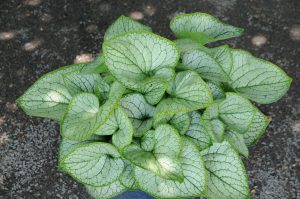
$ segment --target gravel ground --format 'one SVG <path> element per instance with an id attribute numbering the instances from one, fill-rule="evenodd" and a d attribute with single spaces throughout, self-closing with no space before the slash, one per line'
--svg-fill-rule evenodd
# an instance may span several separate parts
<path id="1" fill-rule="evenodd" d="M 14 100 L 20 95 L 37 79 L 43 74 L 61 66 L 92 59 L 95 54 L 99 52 L 106 28 L 121 14 L 133 17 L 150 26 L 159 34 L 173 38 L 168 26 L 170 18 L 179 13 L 199 11 L 213 14 L 234 25 L 245 28 L 245 33 L 242 37 L 230 40 L 229 43 L 232 47 L 245 49 L 257 56 L 274 62 L 284 69 L 294 80 L 288 94 L 280 101 L 271 105 L 261 106 L 262 111 L 267 115 L 272 117 L 272 122 L 267 132 L 255 147 L 251 148 L 251 156 L 245 163 L 248 170 L 251 194 L 252 198 L 263 199 L 300 198 L 300 93 L 299 89 L 300 63 L 300 0 L 247 0 L 242 1 L 232 0 L 203 0 L 199 1 L 189 0 L 182 1 L 168 0 L 163 1 L 93 0 L 0 0 L 0 140 L 0 199 L 71 198 L 90 198 L 81 186 L 57 170 L 57 148 L 59 141 L 58 125 L 54 122 L 46 119 L 30 118 L 18 109 Z"/>

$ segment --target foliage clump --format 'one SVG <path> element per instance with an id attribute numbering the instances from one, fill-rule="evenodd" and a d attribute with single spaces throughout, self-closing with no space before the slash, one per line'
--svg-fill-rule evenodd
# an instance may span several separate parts
<path id="1" fill-rule="evenodd" d="M 240 156 L 248 157 L 248 147 L 256 142 L 264 132 L 269 123 L 268 118 L 251 103 L 267 104 L 277 101 L 288 91 L 291 80 L 280 68 L 273 64 L 255 57 L 243 50 L 233 49 L 226 45 L 209 48 L 204 45 L 213 42 L 239 36 L 243 30 L 224 23 L 209 15 L 203 13 L 181 14 L 172 20 L 170 26 L 177 39 L 172 41 L 152 33 L 150 28 L 124 16 L 117 19 L 108 29 L 104 36 L 103 51 L 93 62 L 62 67 L 43 76 L 17 100 L 20 107 L 29 115 L 54 119 L 61 124 L 61 140 L 59 150 L 59 168 L 84 185 L 93 198 L 109 198 L 128 190 L 142 190 L 158 198 L 179 198 L 202 197 L 221 199 L 225 198 L 249 198 L 248 182 L 246 172 Z"/>

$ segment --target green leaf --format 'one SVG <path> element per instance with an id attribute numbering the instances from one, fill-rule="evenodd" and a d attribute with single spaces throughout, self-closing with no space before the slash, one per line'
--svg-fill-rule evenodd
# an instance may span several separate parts
<path id="1" fill-rule="evenodd" d="M 190 125 L 188 129 L 185 133 L 185 137 L 192 141 L 200 150 L 200 151 L 205 149 L 211 145 L 211 139 L 204 126 L 202 121 L 201 116 L 198 112 L 194 111 L 191 114 L 191 121 Z"/>
<path id="2" fill-rule="evenodd" d="M 155 74 L 155 78 L 162 80 L 165 82 L 168 82 L 172 80 L 172 78 L 173 80 L 176 74 L 173 68 L 163 68 L 158 70 L 157 70 Z"/>
<path id="3" fill-rule="evenodd" d="M 135 167 L 134 174 L 140 189 L 158 198 L 183 198 L 194 197 L 205 196 L 206 188 L 206 184 L 204 164 L 200 153 L 195 145 L 187 139 L 183 139 L 183 150 L 180 156 L 180 162 L 182 163 L 183 175 L 184 177 L 183 182 L 174 181 L 165 179 L 158 176 L 153 173 L 139 167 Z"/>
<path id="4" fill-rule="evenodd" d="M 233 68 L 230 76 L 232 81 L 231 85 L 235 90 L 253 101 L 263 104 L 266 104 L 274 102 L 280 99 L 288 90 L 292 80 L 286 73 L 277 66 L 267 61 L 256 58 L 249 53 L 245 51 L 241 50 L 232 50 L 233 62 Z"/>
<path id="5" fill-rule="evenodd" d="M 231 71 L 233 66 L 233 60 L 231 50 L 228 45 L 223 45 L 218 47 L 212 48 L 206 48 L 208 49 L 207 51 L 215 60 L 222 68 L 227 75 L 230 76 Z"/>
<path id="6" fill-rule="evenodd" d="M 209 120 L 218 119 L 219 117 L 219 106 L 220 100 L 216 101 L 214 101 L 214 103 L 207 107 L 203 113 L 203 119 L 205 120 Z"/>
<path id="7" fill-rule="evenodd" d="M 83 74 L 97 74 L 105 72 L 107 72 L 107 67 L 104 63 L 104 59 L 102 55 L 101 57 L 100 55 L 96 57 L 95 60 L 89 63 L 85 64 L 83 68 L 82 68 L 80 72 Z"/>
<path id="8" fill-rule="evenodd" d="M 165 92 L 166 88 L 166 82 L 162 80 L 158 79 L 154 79 L 150 78 L 152 79 L 148 79 L 141 83 L 141 85 L 139 89 L 138 89 L 145 97 L 145 98 L 149 104 L 154 105 L 158 103 L 162 98 Z"/>
<path id="9" fill-rule="evenodd" d="M 212 103 L 212 95 L 208 86 L 207 85 L 198 74 L 192 71 L 185 71 L 177 73 L 175 78 L 170 84 L 167 91 L 171 98 L 163 99 L 157 106 L 154 116 L 156 118 L 163 117 L 169 115 L 173 115 L 177 113 L 184 112 L 188 112 L 204 108 Z"/>
<path id="10" fill-rule="evenodd" d="M 71 140 L 78 140 L 76 141 L 84 140 L 90 136 L 98 130 L 110 117 L 117 105 L 125 89 L 120 83 L 116 82 L 112 84 L 108 99 L 103 105 L 99 107 L 99 100 L 95 95 L 87 93 L 82 93 L 77 95 L 73 97 L 70 103 L 67 111 L 63 119 L 61 126 L 61 135 Z"/>
<path id="11" fill-rule="evenodd" d="M 226 99 L 219 103 L 219 111 L 220 117 L 224 123 L 228 125 L 231 129 L 236 131 L 240 133 L 244 133 L 248 130 L 251 123 L 254 115 L 255 113 L 255 109 L 251 103 L 245 98 L 237 94 L 233 93 L 226 93 Z"/>
<path id="12" fill-rule="evenodd" d="M 101 103 L 105 102 L 108 98 L 110 89 L 110 85 L 109 84 L 106 80 L 102 79 L 97 83 L 95 90 L 95 94 L 99 97 L 100 104 Z"/>
<path id="13" fill-rule="evenodd" d="M 149 152 L 153 151 L 154 148 L 156 143 L 155 136 L 155 132 L 154 130 L 150 130 L 142 137 L 141 142 L 141 148 L 146 151 L 150 151 Z"/>
<path id="14" fill-rule="evenodd" d="M 99 109 L 99 112 L 97 120 L 98 120 L 98 124 L 97 129 L 101 128 L 101 127 L 109 118 L 118 104 L 126 89 L 125 88 L 123 85 L 116 81 L 111 85 L 109 94 L 108 99 Z"/>
<path id="15" fill-rule="evenodd" d="M 163 68 L 158 70 L 157 70 L 155 74 L 155 78 L 150 78 L 142 82 L 140 87 L 138 90 L 144 95 L 147 102 L 153 105 L 157 104 L 162 98 L 167 88 L 167 84 L 175 77 L 175 73 L 174 69 L 168 68 Z"/>
<path id="16" fill-rule="evenodd" d="M 195 50 L 184 53 L 182 57 L 182 64 L 188 69 L 193 70 L 200 74 L 201 77 L 209 80 L 225 82 L 229 81 L 229 77 L 222 65 L 216 60 L 214 56 L 203 50 Z"/>
<path id="17" fill-rule="evenodd" d="M 234 149 L 239 153 L 246 157 L 248 157 L 249 156 L 249 152 L 247 147 L 244 141 L 243 135 L 233 131 L 226 131 L 224 139 L 232 146 L 233 150 Z"/>
<path id="18" fill-rule="evenodd" d="M 103 186 L 108 185 L 113 182 L 117 180 L 121 174 L 124 168 L 124 164 L 120 155 L 116 148 L 110 144 L 98 142 L 84 145 L 77 148 L 66 156 L 63 161 L 62 165 L 65 171 L 80 182 L 88 185 L 97 186 Z"/>
<path id="19" fill-rule="evenodd" d="M 174 127 L 178 132 L 182 135 L 186 132 L 190 125 L 191 121 L 191 119 L 189 113 L 177 113 L 179 114 L 164 116 L 166 117 L 161 117 L 158 119 L 154 119 L 153 125 L 155 128 L 161 124 L 163 124 L 167 123 Z"/>
<path id="20" fill-rule="evenodd" d="M 142 30 L 151 32 L 152 31 L 150 27 L 144 25 L 128 17 L 122 15 L 109 27 L 105 33 L 104 38 L 105 41 L 110 39 L 123 33 L 129 32 L 131 31 Z"/>
<path id="21" fill-rule="evenodd" d="M 126 187 L 127 189 L 132 190 L 138 190 L 138 184 L 137 186 L 136 181 L 134 177 L 133 170 L 134 172 L 133 167 L 135 167 L 128 162 L 126 161 L 125 160 L 126 164 L 124 170 L 119 179 L 122 185 Z"/>
<path id="22" fill-rule="evenodd" d="M 120 194 L 125 191 L 126 191 L 126 187 L 124 187 L 118 180 L 108 185 L 99 187 L 90 186 L 86 185 L 87 192 L 95 199 L 109 199 L 114 197 Z"/>
<path id="23" fill-rule="evenodd" d="M 246 199 L 250 198 L 249 193 L 248 181 L 246 172 L 243 164 L 238 155 L 231 147 L 226 141 L 222 143 L 215 143 L 209 148 L 201 152 L 202 156 L 203 156 L 207 173 L 207 197 L 211 199 L 231 199 L 233 198 Z"/>
<path id="24" fill-rule="evenodd" d="M 210 89 L 212 93 L 213 97 L 214 100 L 223 99 L 225 98 L 225 93 L 222 88 L 219 84 L 214 82 L 209 81 L 207 82 L 206 82 Z"/>
<path id="25" fill-rule="evenodd" d="M 136 145 L 131 145 L 124 148 L 123 152 L 123 156 L 136 166 L 146 169 L 166 179 L 170 179 L 180 181 L 182 181 L 182 169 L 178 158 L 181 152 L 182 147 L 180 135 L 178 133 L 173 127 L 169 125 L 164 124 L 157 127 L 155 131 L 150 133 L 154 133 L 153 139 L 155 140 L 155 146 L 151 152 L 146 151 Z"/>
<path id="26" fill-rule="evenodd" d="M 185 101 L 186 106 L 190 109 L 201 109 L 207 107 L 212 101 L 212 96 L 210 91 L 207 85 L 206 84 L 199 75 L 194 72 L 190 71 L 185 71 L 177 73 L 176 78 L 172 81 L 167 90 L 168 94 L 175 98 L 181 99 Z"/>
<path id="27" fill-rule="evenodd" d="M 114 76 L 127 87 L 138 91 L 143 81 L 152 78 L 161 77 L 161 73 L 159 71 L 164 68 L 174 68 L 177 63 L 179 58 L 179 54 L 174 43 L 155 34 L 143 31 L 135 31 L 137 32 L 132 32 L 121 35 L 105 42 L 103 46 L 105 62 L 113 76 Z"/>
<path id="28" fill-rule="evenodd" d="M 101 128 L 97 130 L 98 131 L 94 134 L 101 135 L 112 135 L 112 142 L 116 147 L 121 148 L 122 148 L 130 144 L 132 140 L 133 132 L 133 127 L 126 113 L 120 107 L 116 109 L 115 109 L 113 114 L 110 116 L 109 120 L 107 120 Z"/>
<path id="29" fill-rule="evenodd" d="M 76 71 L 79 71 L 85 64 L 76 64 L 78 65 L 73 65 L 62 67 L 47 74 L 43 76 L 38 80 L 20 97 L 17 100 L 18 105 L 21 107 L 26 114 L 33 116 L 50 118 L 52 119 L 61 120 L 67 108 L 69 102 L 72 97 L 70 93 L 67 89 L 64 83 L 62 75 L 65 74 Z"/>
<path id="30" fill-rule="evenodd" d="M 230 38 L 240 36 L 243 31 L 243 29 L 232 26 L 224 23 L 212 16 L 204 13 L 193 13 L 191 14 L 185 14 L 179 15 L 173 18 L 170 24 L 170 28 L 175 34 L 177 38 L 188 38 L 196 41 L 201 44 L 205 44 L 207 43 Z"/>
<path id="31" fill-rule="evenodd" d="M 65 138 L 62 138 L 59 145 L 58 160 L 59 167 L 61 167 L 61 161 L 65 158 L 67 154 L 75 149 L 80 146 L 85 144 L 90 143 L 95 141 L 100 140 L 99 136 L 94 136 L 94 135 L 90 137 L 86 139 L 88 140 L 82 141 L 77 141 L 69 140 Z"/>
<path id="32" fill-rule="evenodd" d="M 213 131 L 214 136 L 218 142 L 222 142 L 224 138 L 225 128 L 225 124 L 221 121 L 218 119 L 214 119 L 209 121 L 211 127 L 212 133 Z"/>
<path id="33" fill-rule="evenodd" d="M 256 111 L 253 119 L 248 130 L 248 131 L 243 134 L 244 140 L 247 146 L 251 146 L 252 145 L 262 136 L 270 122 L 264 114 L 262 113 L 257 109 Z"/>
<path id="34" fill-rule="evenodd" d="M 167 83 L 168 85 L 169 81 L 173 79 L 175 75 L 175 73 L 174 69 L 168 68 L 164 68 L 157 70 L 155 74 L 155 78 L 151 78 L 147 79 L 140 83 L 140 88 L 137 90 L 145 96 L 145 98 L 149 104 L 154 105 L 158 103 L 162 98 L 167 88 Z"/>
<path id="35" fill-rule="evenodd" d="M 168 99 L 163 99 L 157 106 L 155 110 L 154 117 L 155 120 L 160 121 L 160 120 L 178 113 L 184 113 L 189 112 L 192 110 L 197 109 L 193 107 L 188 107 L 189 104 L 184 100 L 183 99 L 173 98 L 166 98 Z"/>
<path id="36" fill-rule="evenodd" d="M 96 87 L 96 86 L 101 80 L 102 79 L 100 75 L 98 74 L 83 74 L 77 71 L 75 72 L 74 72 L 63 75 L 64 82 L 67 88 L 71 94 L 72 96 L 82 92 L 93 93 L 95 93 Z"/>
<path id="37" fill-rule="evenodd" d="M 61 132 L 62 136 L 68 139 L 78 141 L 84 140 L 91 136 L 98 124 L 97 116 L 99 111 L 99 101 L 97 97 L 93 94 L 87 93 L 82 93 L 73 97 L 70 103 L 67 111 L 65 115 L 61 124 Z"/>
<path id="38" fill-rule="evenodd" d="M 220 142 L 220 137 L 218 137 L 214 131 L 213 125 L 211 121 L 220 119 L 219 118 L 219 102 L 221 101 L 215 101 L 213 104 L 206 108 L 204 112 L 203 111 L 202 119 L 202 123 L 205 128 L 206 131 L 210 136 L 212 140 L 212 142 Z M 222 136 L 221 139 L 223 139 Z M 215 129 L 217 129 L 216 127 Z"/>
<path id="39" fill-rule="evenodd" d="M 175 42 L 181 54 L 183 54 L 183 53 L 195 50 L 199 50 L 203 48 L 203 46 L 196 42 L 190 39 L 186 39 L 188 38 L 184 39 L 179 39 L 175 40 Z"/>
<path id="40" fill-rule="evenodd" d="M 135 130 L 134 135 L 135 137 L 139 137 L 143 135 L 146 132 L 151 129 L 152 125 L 152 119 L 154 112 L 154 107 L 150 105 L 145 101 L 144 97 L 140 94 L 129 94 L 125 96 L 120 100 L 120 105 L 124 110 L 127 114 L 130 119 Z"/>

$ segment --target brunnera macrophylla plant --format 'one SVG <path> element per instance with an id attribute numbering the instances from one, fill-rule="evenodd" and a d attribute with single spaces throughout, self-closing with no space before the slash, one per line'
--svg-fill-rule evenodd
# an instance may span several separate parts
<path id="1" fill-rule="evenodd" d="M 59 168 L 84 185 L 89 193 L 95 198 L 111 198 L 127 190 L 142 190 L 157 198 L 180 198 L 203 197 L 214 199 L 238 199 L 249 198 L 248 179 L 240 156 L 248 157 L 248 147 L 256 142 L 264 132 L 269 123 L 268 118 L 251 103 L 267 104 L 277 101 L 288 91 L 291 80 L 280 68 L 273 64 L 255 57 L 245 51 L 224 45 L 209 49 L 205 44 L 238 36 L 244 30 L 223 23 L 212 16 L 202 13 L 180 14 L 171 21 L 170 26 L 177 39 L 172 41 L 153 33 L 150 28 L 122 15 L 108 29 L 105 34 L 102 52 L 93 62 L 62 67 L 43 76 L 24 93 L 17 101 L 19 106 L 29 115 L 54 119 L 60 123 L 61 139 L 59 150 Z"/>

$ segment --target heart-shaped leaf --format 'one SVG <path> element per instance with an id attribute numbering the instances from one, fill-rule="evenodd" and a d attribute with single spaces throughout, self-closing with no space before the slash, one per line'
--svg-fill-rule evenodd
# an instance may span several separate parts
<path id="1" fill-rule="evenodd" d="M 170 26 L 171 29 L 175 34 L 177 38 L 189 38 L 196 41 L 201 44 L 205 44 L 207 43 L 230 38 L 240 36 L 243 31 L 243 29 L 232 26 L 224 23 L 212 16 L 204 13 L 193 13 L 191 14 L 185 14 L 179 15 L 172 19 Z"/>
<path id="2" fill-rule="evenodd" d="M 247 176 L 244 166 L 238 155 L 231 147 L 226 141 L 222 143 L 215 143 L 209 148 L 201 152 L 202 156 L 203 156 L 207 173 L 207 197 L 213 199 L 226 199 L 233 198 L 246 199 L 250 198 L 249 193 L 248 183 Z"/>
<path id="3" fill-rule="evenodd" d="M 112 198 L 120 194 L 125 191 L 126 191 L 126 187 L 121 184 L 119 180 L 116 181 L 108 185 L 99 187 L 91 186 L 86 185 L 87 192 L 95 199 L 105 199 Z"/>
<path id="4" fill-rule="evenodd" d="M 136 184 L 136 180 L 135 180 L 133 172 L 134 166 L 129 163 L 131 162 L 125 161 L 125 166 L 124 170 L 119 179 L 122 185 L 126 187 L 129 190 L 136 190 L 138 189 L 138 185 Z"/>
<path id="5" fill-rule="evenodd" d="M 116 147 L 121 148 L 122 148 L 130 144 L 132 140 L 133 132 L 133 127 L 126 113 L 119 107 L 114 110 L 114 112 L 106 122 L 101 127 L 101 128 L 96 131 L 95 134 L 100 135 L 112 135 L 112 142 Z"/>
<path id="6" fill-rule="evenodd" d="M 184 177 L 182 182 L 172 180 L 168 180 L 160 177 L 149 171 L 139 167 L 135 167 L 134 175 L 139 185 L 140 189 L 158 198 L 181 198 L 205 196 L 206 189 L 206 185 L 204 164 L 202 159 L 200 153 L 195 145 L 187 139 L 183 139 L 183 148 L 182 153 L 180 156 L 180 162 L 182 163 L 183 175 Z"/>
<path id="7" fill-rule="evenodd" d="M 108 82 L 104 79 L 103 78 L 97 83 L 95 90 L 95 94 L 98 96 L 100 103 L 104 103 L 108 98 L 109 96 L 110 86 Z"/>
<path id="8" fill-rule="evenodd" d="M 221 86 L 217 83 L 209 81 L 207 82 L 206 82 L 210 89 L 212 93 L 214 101 L 215 100 L 224 99 L 225 97 L 225 93 Z"/>
<path id="9" fill-rule="evenodd" d="M 202 117 L 202 123 L 205 128 L 206 132 L 208 133 L 211 138 L 213 142 L 219 142 L 223 141 L 223 137 L 225 129 L 224 124 L 224 123 L 219 120 L 219 105 L 220 101 L 215 101 L 215 102 L 204 110 Z"/>
<path id="10" fill-rule="evenodd" d="M 123 156 L 136 166 L 143 168 L 152 172 L 166 179 L 171 179 L 179 181 L 182 181 L 182 170 L 179 159 L 178 159 L 181 152 L 182 146 L 180 135 L 178 133 L 172 126 L 165 124 L 158 126 L 154 132 L 153 140 L 155 140 L 155 144 L 151 152 L 143 150 L 142 148 L 137 145 L 131 145 L 124 148 L 123 152 Z"/>
<path id="11" fill-rule="evenodd" d="M 193 142 L 200 150 L 200 151 L 205 149 L 211 145 L 211 139 L 203 124 L 203 122 L 201 116 L 198 112 L 194 111 L 191 114 L 191 122 L 188 129 L 185 133 L 186 138 L 187 138 Z"/>
<path id="12" fill-rule="evenodd" d="M 154 130 L 150 130 L 146 133 L 145 133 L 141 140 L 141 144 L 140 144 L 142 149 L 146 151 L 150 151 L 149 152 L 153 151 L 154 148 L 156 143 L 155 136 L 155 132 Z"/>
<path id="13" fill-rule="evenodd" d="M 156 78 L 155 74 L 163 68 L 174 68 L 177 63 L 179 58 L 179 54 L 174 43 L 155 34 L 143 31 L 137 31 L 121 35 L 105 42 L 103 46 L 105 59 L 106 64 L 113 75 L 126 86 L 132 89 L 139 90 L 142 82 L 150 78 Z M 161 77 L 160 72 L 157 77 Z"/>
<path id="14" fill-rule="evenodd" d="M 199 73 L 202 78 L 209 79 L 209 80 L 225 82 L 229 81 L 229 77 L 222 65 L 216 60 L 214 56 L 204 50 L 200 49 L 202 50 L 195 50 L 184 53 L 182 57 L 182 63 L 187 69 L 194 70 L 198 73 Z"/>
<path id="15" fill-rule="evenodd" d="M 211 55 L 215 60 L 222 68 L 228 76 L 229 76 L 233 67 L 233 60 L 231 50 L 228 45 L 224 45 L 213 48 L 207 48 L 207 53 Z"/>
<path id="16" fill-rule="evenodd" d="M 124 168 L 124 164 L 120 155 L 116 148 L 110 144 L 99 142 L 93 143 L 84 145 L 77 148 L 71 152 L 63 159 L 62 166 L 66 172 L 79 181 L 85 184 L 95 186 L 103 186 L 108 185 L 113 182 L 117 180 L 121 174 Z"/>
<path id="17" fill-rule="evenodd" d="M 98 124 L 97 116 L 99 111 L 99 101 L 97 97 L 93 94 L 87 93 L 81 93 L 72 98 L 67 111 L 61 125 L 61 132 L 62 136 L 68 139 L 76 141 L 82 141 L 86 139 L 92 135 Z"/>
<path id="18" fill-rule="evenodd" d="M 154 117 L 157 118 L 176 114 L 182 112 L 188 112 L 207 107 L 208 105 L 212 103 L 212 95 L 210 90 L 206 83 L 202 79 L 198 74 L 192 71 L 182 71 L 184 72 L 179 72 L 175 78 L 170 84 L 167 91 L 170 96 L 170 98 L 165 99 L 160 102 L 157 107 L 155 113 Z"/>
<path id="19" fill-rule="evenodd" d="M 269 62 L 254 57 L 249 53 L 245 51 L 241 50 L 232 50 L 233 62 L 233 67 L 232 71 L 230 75 L 231 79 L 231 85 L 235 90 L 248 98 L 254 101 L 262 104 L 266 104 L 274 102 L 280 99 L 288 90 L 292 80 L 285 72 L 275 65 Z"/>
<path id="20" fill-rule="evenodd" d="M 92 137 L 87 138 L 87 140 L 83 141 L 79 141 L 69 140 L 65 138 L 62 138 L 59 145 L 58 162 L 60 169 L 61 167 L 61 161 L 65 158 L 67 154 L 75 149 L 80 146 L 85 144 L 97 141 L 101 140 L 100 139 L 100 137 L 95 135 L 90 136 Z"/>
<path id="21" fill-rule="evenodd" d="M 151 32 L 151 28 L 140 23 L 128 17 L 122 15 L 109 27 L 105 33 L 104 38 L 104 40 L 108 40 L 116 36 L 127 32 L 139 30 L 142 30 Z"/>
<path id="22" fill-rule="evenodd" d="M 65 74 L 76 71 L 79 71 L 85 64 L 76 64 L 78 65 L 73 65 L 62 67 L 47 74 L 43 76 L 37 81 L 19 98 L 17 100 L 18 105 L 29 115 L 40 117 L 45 117 L 58 120 L 61 120 L 67 108 L 68 104 L 72 97 L 70 93 L 66 87 L 64 83 L 62 75 Z"/>
<path id="23" fill-rule="evenodd" d="M 130 119 L 135 130 L 134 135 L 134 136 L 139 137 L 143 135 L 146 132 L 151 129 L 152 125 L 152 119 L 154 112 L 154 107 L 150 105 L 145 101 L 144 97 L 140 94 L 131 94 L 124 96 L 120 101 L 120 105 L 124 110 L 127 114 Z"/>
<path id="24" fill-rule="evenodd" d="M 78 71 L 74 72 L 63 75 L 64 82 L 71 95 L 75 95 L 82 92 L 93 93 L 95 93 L 96 89 L 96 85 L 102 80 L 101 76 L 98 74 L 83 74 Z"/>
<path id="25" fill-rule="evenodd" d="M 61 126 L 61 132 L 63 136 L 71 140 L 78 140 L 76 141 L 84 140 L 90 136 L 100 128 L 110 117 L 117 105 L 125 89 L 120 83 L 116 82 L 111 86 L 111 88 L 108 99 L 102 106 L 99 106 L 99 100 L 95 95 L 87 93 L 83 93 L 79 94 L 72 98 L 67 111 L 63 119 Z"/>
<path id="26" fill-rule="evenodd" d="M 244 140 L 247 146 L 251 146 L 252 145 L 262 136 L 270 122 L 264 114 L 262 113 L 257 109 L 253 118 L 252 122 L 249 127 L 248 131 L 243 134 Z"/>
<path id="27" fill-rule="evenodd" d="M 249 152 L 247 147 L 244 141 L 243 135 L 236 132 L 229 130 L 231 131 L 226 131 L 224 138 L 232 147 L 234 149 L 239 153 L 246 157 L 250 156 L 249 155 Z"/>
<path id="28" fill-rule="evenodd" d="M 179 114 L 164 116 L 166 117 L 161 117 L 157 119 L 154 120 L 153 125 L 155 127 L 160 126 L 158 125 L 163 124 L 167 123 L 171 125 L 182 135 L 186 132 L 190 125 L 191 120 L 190 115 L 189 113 L 177 113 Z"/>
<path id="29" fill-rule="evenodd" d="M 244 133 L 248 130 L 253 118 L 254 114 L 255 114 L 255 110 L 252 104 L 245 98 L 237 94 L 233 93 L 226 93 L 226 99 L 219 103 L 219 115 L 223 122 L 228 125 L 231 129 L 236 131 L 240 133 Z"/>
<path id="30" fill-rule="evenodd" d="M 141 82 L 139 90 L 144 96 L 146 100 L 149 104 L 154 105 L 158 103 L 162 98 L 165 92 L 167 85 L 166 87 L 166 82 L 162 80 L 154 78 L 150 78 L 152 79 L 148 79 L 143 82 Z"/>
<path id="31" fill-rule="evenodd" d="M 214 119 L 209 121 L 211 128 L 212 131 L 215 136 L 215 138 L 216 138 L 218 142 L 222 142 L 224 138 L 225 128 L 225 124 L 221 121 L 218 119 Z"/>

